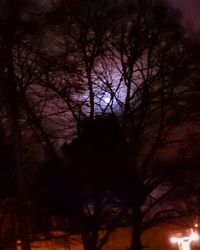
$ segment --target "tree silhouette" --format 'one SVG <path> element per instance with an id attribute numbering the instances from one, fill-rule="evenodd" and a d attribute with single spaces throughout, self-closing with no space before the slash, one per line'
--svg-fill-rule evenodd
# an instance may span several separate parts
<path id="1" fill-rule="evenodd" d="M 185 176 L 187 171 L 178 164 L 170 164 L 177 167 L 174 174 L 170 165 L 158 167 L 156 157 L 165 143 L 169 144 L 175 127 L 191 118 L 191 123 L 198 112 L 189 100 L 198 89 L 199 40 L 195 34 L 187 34 L 180 23 L 180 13 L 172 8 L 164 1 L 141 1 L 137 0 L 121 1 L 78 0 L 73 2 L 66 0 L 53 1 L 44 7 L 42 15 L 34 15 L 35 5 L 27 4 L 17 0 L 2 2 L 1 23 L 1 62 L 0 67 L 1 91 L 0 95 L 3 125 L 6 136 L 12 144 L 16 166 L 17 198 L 19 206 L 19 218 L 21 226 L 20 234 L 23 250 L 30 249 L 28 230 L 22 214 L 27 204 L 29 188 L 36 178 L 35 174 L 41 165 L 41 161 L 47 157 L 48 161 L 39 174 L 38 186 L 33 195 L 39 196 L 39 203 L 49 205 L 54 212 L 62 214 L 68 217 L 72 226 L 76 225 L 81 233 L 85 249 L 101 249 L 112 230 L 125 220 L 133 227 L 131 249 L 141 249 L 141 233 L 152 225 L 176 216 L 168 207 L 167 200 L 181 183 L 180 173 Z M 63 163 L 57 149 L 66 141 L 63 147 L 65 158 Z M 98 230 L 106 225 L 106 233 L 99 242 Z M 30 180 L 26 171 L 30 171 Z M 30 149 L 25 145 L 28 141 Z M 118 209 L 115 213 L 113 207 Z M 187 99 L 186 104 L 181 104 Z M 191 115 L 186 117 L 186 113 Z"/>
<path id="2" fill-rule="evenodd" d="M 84 40 L 83 50 L 75 50 L 76 57 L 82 61 L 90 62 L 90 71 L 88 76 L 87 67 L 80 66 L 80 72 L 84 78 L 80 83 L 85 85 L 86 93 L 85 111 L 92 120 L 94 111 L 101 113 L 110 112 L 121 118 L 123 135 L 129 143 L 129 151 L 128 164 L 124 164 L 129 168 L 127 176 L 127 197 L 132 213 L 131 223 L 133 227 L 132 242 L 131 249 L 141 249 L 140 234 L 147 225 L 142 225 L 143 216 L 150 208 L 148 208 L 144 213 L 143 208 L 148 199 L 149 199 L 151 210 L 166 197 L 169 190 L 168 188 L 157 197 L 151 197 L 151 193 L 169 181 L 169 177 L 173 175 L 170 169 L 168 174 L 163 170 L 160 175 L 152 174 L 148 167 L 152 164 L 154 155 L 164 142 L 166 138 L 168 125 L 172 114 L 172 107 L 176 101 L 176 97 L 182 90 L 181 84 L 184 78 L 180 79 L 183 71 L 188 67 L 192 59 L 193 55 L 188 49 L 186 40 L 183 29 L 180 24 L 179 19 L 179 13 L 171 8 L 163 1 L 153 2 L 137 1 L 115 3 L 109 24 L 113 24 L 108 29 L 105 34 L 106 40 L 103 54 L 92 56 L 89 49 L 83 58 L 84 50 L 95 44 L 88 39 L 88 36 L 93 34 L 92 21 L 87 19 L 87 32 L 84 33 L 81 24 L 75 26 L 75 31 L 80 32 L 75 38 L 66 32 L 66 38 L 73 39 L 75 45 L 80 46 Z M 87 150 L 91 157 L 97 156 L 94 152 L 95 147 L 88 149 L 87 144 L 82 149 L 77 147 L 77 151 Z M 93 145 L 91 138 L 95 138 L 92 131 L 96 124 L 91 122 L 92 125 L 88 129 L 92 135 L 87 134 L 87 141 Z M 110 96 L 110 103 L 102 105 L 104 96 Z M 81 9 L 84 14 L 89 12 L 92 4 Z M 88 162 L 85 172 L 91 173 Z M 95 8 L 98 6 L 98 2 L 95 2 Z M 99 150 L 99 157 L 103 153 Z M 87 92 L 90 98 L 88 103 Z M 92 164 L 98 167 L 98 163 Z M 78 11 L 77 5 L 74 10 Z M 79 143 L 78 140 L 76 146 L 78 147 Z M 94 107 L 94 102 L 96 105 L 96 110 Z M 165 15 L 165 19 L 161 18 Z M 99 158 L 97 162 L 101 162 Z M 91 179 L 95 179 L 94 175 Z M 91 96 L 93 100 L 91 103 Z"/>

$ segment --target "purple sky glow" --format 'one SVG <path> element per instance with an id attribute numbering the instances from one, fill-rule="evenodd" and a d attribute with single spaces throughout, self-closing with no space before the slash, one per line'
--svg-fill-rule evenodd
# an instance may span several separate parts
<path id="1" fill-rule="evenodd" d="M 200 0 L 169 0 L 173 5 L 174 7 L 178 8 L 182 11 L 183 15 L 183 19 L 185 24 L 191 24 L 194 29 L 196 30 L 200 30 Z"/>

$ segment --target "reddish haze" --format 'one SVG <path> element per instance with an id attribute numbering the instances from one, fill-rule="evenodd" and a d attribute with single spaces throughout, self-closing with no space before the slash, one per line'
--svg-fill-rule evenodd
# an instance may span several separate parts
<path id="1" fill-rule="evenodd" d="M 191 24 L 195 30 L 200 30 L 200 0 L 169 0 L 173 5 L 173 6 L 178 8 L 182 11 L 183 15 L 184 22 L 185 24 L 190 23 L 192 23 Z"/>

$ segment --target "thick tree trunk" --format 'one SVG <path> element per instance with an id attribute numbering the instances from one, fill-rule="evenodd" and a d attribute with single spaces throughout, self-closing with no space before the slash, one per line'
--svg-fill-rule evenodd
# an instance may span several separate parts
<path id="1" fill-rule="evenodd" d="M 97 250 L 97 244 L 98 234 L 97 230 L 96 232 L 92 231 L 94 232 L 83 232 L 82 234 L 82 238 L 83 242 L 84 250 Z"/>
<path id="2" fill-rule="evenodd" d="M 131 245 L 130 250 L 140 250 L 142 249 L 141 236 L 141 210 L 140 206 L 135 206 L 133 209 L 133 223 L 132 234 Z"/>
<path id="3" fill-rule="evenodd" d="M 20 243 L 21 247 L 22 250 L 31 250 L 29 236 L 29 223 L 27 209 L 27 204 L 25 200 L 21 200 L 21 202 L 19 197 L 18 201 L 19 203 L 17 206 L 17 220 L 18 224 L 17 233 L 19 236 Z"/>
<path id="4" fill-rule="evenodd" d="M 16 221 L 13 222 L 16 224 L 16 234 L 15 243 L 19 236 L 19 238 L 21 241 L 22 250 L 30 250 L 28 226 L 26 219 L 27 212 L 26 209 L 26 200 L 24 182 L 24 178 L 22 172 L 22 163 L 21 140 L 21 134 L 19 120 L 19 106 L 17 94 L 17 86 L 15 78 L 15 71 L 13 61 L 13 45 L 15 34 L 16 12 L 17 4 L 17 0 L 7 0 L 7 18 L 3 33 L 5 66 L 4 67 L 5 71 L 4 80 L 6 100 L 6 104 L 9 124 L 10 126 L 10 132 L 11 141 L 13 148 L 13 154 L 15 165 L 16 181 L 17 185 L 16 186 L 17 190 L 16 195 Z"/>
<path id="5" fill-rule="evenodd" d="M 85 250 L 97 250 L 98 239 L 99 237 L 98 228 L 99 230 L 98 222 L 96 221 L 95 214 L 94 217 L 92 215 L 91 218 L 84 218 L 83 226 L 82 231 L 82 238 L 84 249 Z"/>
<path id="6" fill-rule="evenodd" d="M 94 188 L 92 196 L 93 196 L 93 215 L 91 215 L 91 218 L 85 218 L 85 222 L 83 225 L 83 231 L 82 236 L 84 248 L 84 250 L 96 250 L 100 248 L 98 248 L 99 234 L 100 220 L 102 205 L 102 192 L 98 188 Z"/>

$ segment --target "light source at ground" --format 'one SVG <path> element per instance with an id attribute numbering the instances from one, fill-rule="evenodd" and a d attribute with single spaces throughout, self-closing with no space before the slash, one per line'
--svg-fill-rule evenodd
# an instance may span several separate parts
<path id="1" fill-rule="evenodd" d="M 199 239 L 199 235 L 191 229 L 190 232 L 191 233 L 187 236 L 182 237 L 178 237 L 174 236 L 170 238 L 170 242 L 173 244 L 177 244 L 179 249 L 180 250 L 190 250 L 190 244 L 195 241 L 198 241 Z"/>

